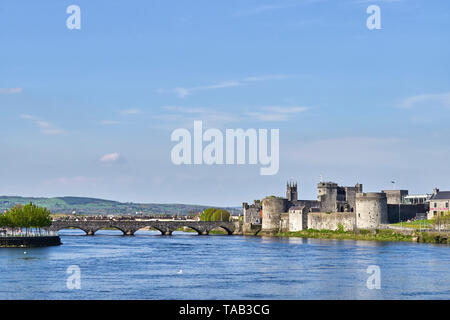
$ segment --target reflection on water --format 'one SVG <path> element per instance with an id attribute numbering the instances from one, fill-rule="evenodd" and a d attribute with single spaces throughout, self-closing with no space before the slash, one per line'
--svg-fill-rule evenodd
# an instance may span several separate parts
<path id="1" fill-rule="evenodd" d="M 121 231 L 103 230 L 94 236 L 84 236 L 84 232 L 76 230 L 65 230 L 60 233 L 64 245 L 57 247 L 22 249 L 0 249 L 0 299 L 262 299 L 450 299 L 450 247 L 443 245 L 362 241 L 230 236 L 198 236 L 194 233 L 174 232 L 173 236 L 162 236 L 156 231 L 138 231 L 134 237 L 121 236 Z M 67 268 L 75 264 L 81 268 L 81 290 L 70 290 L 66 288 Z M 381 269 L 381 290 L 368 290 L 365 284 L 369 275 L 366 271 L 369 265 L 378 265 Z"/>

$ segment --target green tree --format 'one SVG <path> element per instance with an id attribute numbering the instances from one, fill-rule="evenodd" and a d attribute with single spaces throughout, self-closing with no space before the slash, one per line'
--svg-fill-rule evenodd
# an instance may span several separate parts
<path id="1" fill-rule="evenodd" d="M 209 221 L 230 221 L 231 215 L 228 211 L 221 209 L 220 210 L 216 210 L 211 217 L 211 220 Z"/>
<path id="2" fill-rule="evenodd" d="M 201 222 L 202 221 L 230 221 L 231 215 L 228 211 L 222 209 L 212 208 L 206 208 L 202 213 L 200 217 Z"/>
<path id="3" fill-rule="evenodd" d="M 27 236 L 30 229 L 38 229 L 40 234 L 42 229 L 42 228 L 51 226 L 52 220 L 50 216 L 50 211 L 46 208 L 41 207 L 37 206 L 30 202 L 29 204 L 23 206 L 21 205 L 17 205 L 9 210 L 4 214 L 0 215 L 0 226 L 3 227 L 9 228 L 13 230 L 19 228 L 25 228 Z"/>
<path id="4" fill-rule="evenodd" d="M 447 228 L 450 223 L 450 211 L 446 212 L 443 213 L 439 212 L 438 212 L 437 216 L 433 218 L 431 222 L 437 227 L 440 226 L 442 229 L 442 227 Z"/>
<path id="5" fill-rule="evenodd" d="M 217 209 L 215 208 L 208 208 L 204 210 L 201 215 L 200 218 L 201 221 L 210 221 L 211 217 L 213 214 Z"/>

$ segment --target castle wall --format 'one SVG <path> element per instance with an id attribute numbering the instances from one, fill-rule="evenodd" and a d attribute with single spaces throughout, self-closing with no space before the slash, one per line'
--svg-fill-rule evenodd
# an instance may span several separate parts
<path id="1" fill-rule="evenodd" d="M 243 203 L 244 223 L 248 223 L 257 224 L 261 223 L 261 205 L 259 200 L 255 200 L 253 204 L 249 206 L 248 203 Z"/>
<path id="2" fill-rule="evenodd" d="M 321 229 L 333 230 L 337 230 L 340 223 L 343 226 L 345 231 L 349 231 L 354 229 L 355 221 L 355 213 L 342 213 L 336 212 L 332 213 L 318 212 L 310 212 L 306 215 L 308 216 L 307 221 L 307 228 L 310 229 L 323 230 Z"/>
<path id="3" fill-rule="evenodd" d="M 244 223 L 242 226 L 242 234 L 245 235 L 253 235 L 251 236 L 258 234 L 261 230 L 261 225 L 259 224 Z"/>
<path id="4" fill-rule="evenodd" d="M 320 206 L 320 202 L 316 200 L 298 200 L 294 202 L 289 203 L 291 204 L 290 205 L 298 207 L 304 206 L 308 208 L 319 208 Z"/>
<path id="5" fill-rule="evenodd" d="M 382 190 L 382 192 L 386 194 L 387 198 L 387 203 L 390 204 L 400 204 L 402 203 L 404 198 L 408 195 L 408 190 Z"/>
<path id="6" fill-rule="evenodd" d="M 289 213 L 281 213 L 280 218 L 280 224 L 279 231 L 282 232 L 288 232 L 289 230 Z"/>
<path id="7" fill-rule="evenodd" d="M 346 193 L 346 201 L 349 205 L 350 207 L 350 211 L 355 211 L 356 209 L 356 194 L 362 192 L 362 185 L 360 184 L 358 184 L 354 187 L 345 187 Z"/>
<path id="8" fill-rule="evenodd" d="M 254 224 L 261 223 L 261 215 L 260 210 L 259 208 L 251 207 L 247 209 L 246 209 L 244 213 L 244 222 L 247 223 L 252 223 Z"/>
<path id="9" fill-rule="evenodd" d="M 274 197 L 270 197 L 263 199 L 262 204 L 263 218 L 262 223 L 262 227 L 261 234 L 273 234 L 278 233 L 280 229 L 281 213 L 286 212 L 287 206 L 287 199 L 280 198 Z"/>
<path id="10" fill-rule="evenodd" d="M 302 207 L 300 208 L 290 209 L 289 212 L 289 231 L 293 232 L 297 231 L 306 230 L 307 228 L 307 218 L 308 208 L 306 207 Z"/>
<path id="11" fill-rule="evenodd" d="M 326 182 L 322 182 L 318 184 L 318 200 L 320 203 L 320 208 L 322 212 L 332 212 L 336 211 L 337 190 L 338 188 L 337 184 L 333 183 Z"/>
<path id="12" fill-rule="evenodd" d="M 388 223 L 388 217 L 387 198 L 385 193 L 358 193 L 356 196 L 356 222 L 357 228 L 368 229 L 377 228 L 380 224 L 384 224 Z"/>
<path id="13" fill-rule="evenodd" d="M 396 223 L 401 221 L 405 221 L 416 218 L 417 213 L 427 213 L 427 204 L 418 204 L 414 205 L 402 204 L 401 205 L 395 204 L 388 204 L 388 223 Z M 399 210 L 400 212 L 400 221 L 399 218 Z"/>

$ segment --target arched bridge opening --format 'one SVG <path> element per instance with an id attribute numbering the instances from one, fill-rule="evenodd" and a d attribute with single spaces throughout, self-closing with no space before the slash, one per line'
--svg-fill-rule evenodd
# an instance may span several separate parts
<path id="1" fill-rule="evenodd" d="M 232 235 L 233 233 L 233 231 L 228 228 L 224 226 L 219 226 L 210 230 L 209 233 L 211 235 Z"/>
<path id="2" fill-rule="evenodd" d="M 136 231 L 145 230 L 157 230 L 163 235 L 172 235 L 173 232 L 178 231 L 189 231 L 194 232 L 199 235 L 218 234 L 225 234 L 229 235 L 233 234 L 235 227 L 234 223 L 222 222 L 192 221 L 149 221 L 136 220 L 116 221 L 104 220 L 63 221 L 54 221 L 49 230 L 56 231 L 73 228 L 79 229 L 83 231 L 88 235 L 93 235 L 99 232 L 104 233 L 103 230 L 119 230 L 124 235 L 134 235 Z"/>

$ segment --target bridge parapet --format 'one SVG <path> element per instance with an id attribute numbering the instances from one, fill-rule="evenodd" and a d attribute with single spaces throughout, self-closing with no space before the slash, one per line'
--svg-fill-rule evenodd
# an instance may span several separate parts
<path id="1" fill-rule="evenodd" d="M 237 232 L 239 228 L 236 228 L 236 223 L 232 222 L 198 221 L 187 221 L 183 220 L 165 221 L 149 221 L 127 220 L 120 221 L 108 220 L 55 220 L 50 227 L 49 230 L 54 231 L 58 231 L 62 229 L 73 228 L 81 229 L 88 235 L 94 235 L 99 229 L 114 228 L 123 232 L 124 235 L 134 235 L 135 232 L 141 229 L 148 227 L 156 229 L 164 235 L 171 235 L 176 230 L 180 228 L 187 227 L 193 229 L 200 235 L 208 235 L 211 230 L 218 228 L 222 228 L 230 235 Z"/>

